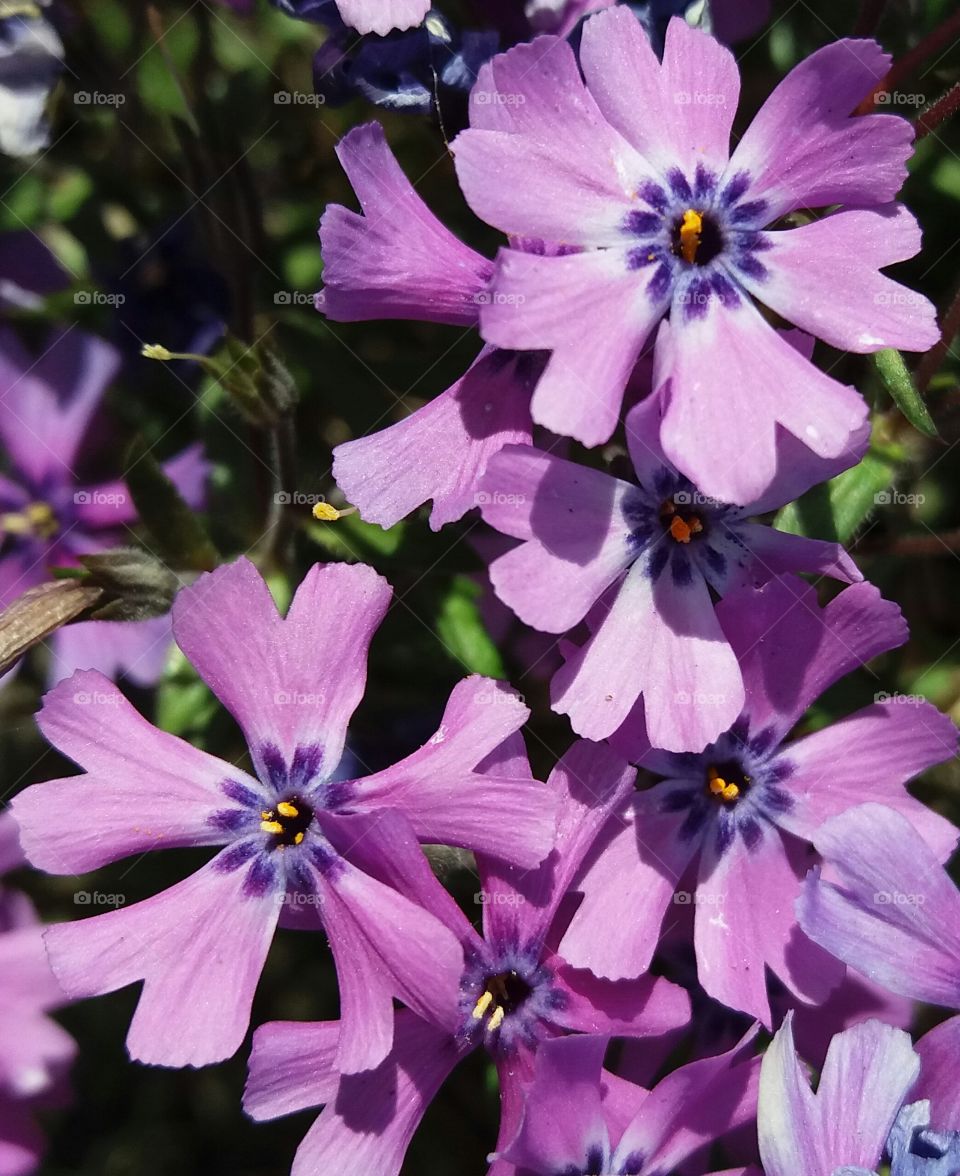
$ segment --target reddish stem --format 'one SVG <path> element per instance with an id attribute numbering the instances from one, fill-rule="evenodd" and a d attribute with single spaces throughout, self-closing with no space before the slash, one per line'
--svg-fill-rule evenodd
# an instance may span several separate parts
<path id="1" fill-rule="evenodd" d="M 876 109 L 875 94 L 892 92 L 900 81 L 907 77 L 916 69 L 946 45 L 960 36 L 960 10 L 958 10 L 918 43 L 914 48 L 893 64 L 887 75 L 861 103 L 857 108 L 856 114 L 874 113 Z"/>
<path id="2" fill-rule="evenodd" d="M 947 119 L 960 110 L 960 82 L 958 82 L 920 115 L 916 123 L 916 140 L 920 140 Z"/>

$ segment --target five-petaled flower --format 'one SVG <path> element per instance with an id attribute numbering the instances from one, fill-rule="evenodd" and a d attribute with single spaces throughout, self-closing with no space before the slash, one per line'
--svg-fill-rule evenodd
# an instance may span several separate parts
<path id="1" fill-rule="evenodd" d="M 855 118 L 850 113 L 887 71 L 890 59 L 873 40 L 841 40 L 814 53 L 785 77 L 730 153 L 730 134 L 741 82 L 731 51 L 678 17 L 670 21 L 662 65 L 630 11 L 620 5 L 589 18 L 583 29 L 579 64 L 567 42 L 548 36 L 517 47 L 482 68 L 474 95 L 490 89 L 505 100 L 472 106 L 471 126 L 452 143 L 461 188 L 477 215 L 513 238 L 537 238 L 566 246 L 566 252 L 546 257 L 508 247 L 499 256 L 489 301 L 481 308 L 481 333 L 494 346 L 553 352 L 531 402 L 535 422 L 593 446 L 608 439 L 617 425 L 625 385 L 649 336 L 667 314 L 670 328 L 657 339 L 670 388 L 661 441 L 673 464 L 705 493 L 729 503 L 748 504 L 764 494 L 777 472 L 777 433 L 788 431 L 819 458 L 838 459 L 866 420 L 867 407 L 855 389 L 838 383 L 793 349 L 765 320 L 757 303 L 837 347 L 861 353 L 891 347 L 924 352 L 939 338 L 932 305 L 879 272 L 919 251 L 920 231 L 911 213 L 892 202 L 905 177 L 913 129 L 898 116 L 876 114 Z M 798 227 L 786 228 L 783 220 L 798 209 L 842 208 Z"/>
<path id="2" fill-rule="evenodd" d="M 168 1065 L 203 1065 L 233 1054 L 246 1032 L 253 995 L 275 928 L 286 906 L 302 923 L 326 930 L 337 971 L 343 1019 L 337 1057 L 343 1072 L 375 1066 L 391 1049 L 394 995 L 427 1017 L 462 971 L 462 947 L 442 922 L 393 888 L 393 872 L 422 856 L 414 838 L 483 850 L 527 869 L 542 861 L 554 842 L 555 806 L 515 748 L 497 751 L 527 718 L 527 709 L 496 682 L 474 676 L 455 687 L 443 716 L 444 742 L 429 742 L 393 767 L 358 780 L 336 779 L 350 716 L 363 695 L 368 645 L 391 600 L 388 583 L 367 566 L 316 565 L 300 585 L 284 620 L 254 565 L 244 559 L 203 576 L 176 598 L 173 621 L 176 642 L 243 729 L 253 766 L 252 774 L 153 727 L 99 673 L 80 672 L 47 694 L 38 722 L 51 743 L 85 769 L 84 774 L 32 786 L 12 803 L 29 861 L 53 873 L 74 873 L 157 848 L 188 845 L 224 847 L 201 870 L 153 898 L 47 931 L 51 965 L 66 994 L 86 997 L 145 980 L 128 1039 L 131 1056 Z M 510 812 L 506 826 L 490 820 L 490 812 Z M 502 706 L 477 702 L 500 692 Z"/>

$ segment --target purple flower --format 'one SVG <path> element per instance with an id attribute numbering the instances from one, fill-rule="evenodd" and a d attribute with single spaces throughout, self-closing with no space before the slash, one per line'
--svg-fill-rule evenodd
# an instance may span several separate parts
<path id="1" fill-rule="evenodd" d="M 43 945 L 41 925 L 27 897 L 0 886 L 0 1176 L 17 1176 L 34 1171 L 42 1151 L 43 1139 L 33 1120 L 33 1107 L 62 1090 L 66 1070 L 75 1055 L 75 1044 L 68 1034 L 46 1014 L 64 1002 L 64 996 L 52 974 Z M 17 840 L 16 827 L 8 811 L 0 814 L 0 874 L 24 862 Z"/>
<path id="2" fill-rule="evenodd" d="M 781 471 L 763 499 L 740 508 L 709 499 L 673 468 L 657 443 L 662 412 L 661 398 L 654 395 L 631 410 L 626 419 L 627 440 L 638 481 L 636 485 L 528 447 L 508 446 L 490 458 L 479 497 L 484 520 L 523 542 L 492 562 L 489 575 L 498 595 L 526 624 L 551 633 L 565 633 L 590 615 L 593 634 L 581 648 L 569 651 L 565 665 L 552 680 L 553 709 L 570 716 L 574 731 L 597 740 L 617 731 L 642 695 L 648 736 L 653 746 L 673 751 L 700 751 L 733 725 L 743 706 L 744 693 L 738 661 L 720 626 L 712 601 L 749 582 L 762 582 L 784 571 L 822 573 L 850 582 L 863 578 L 841 546 L 790 535 L 748 520 L 797 496 L 796 441 L 788 455 L 785 437 Z"/>
<path id="3" fill-rule="evenodd" d="M 452 144 L 461 186 L 477 215 L 510 236 L 565 243 L 566 254 L 543 257 L 509 248 L 500 252 L 489 301 L 481 309 L 481 334 L 493 345 L 514 349 L 549 349 L 553 354 L 531 402 L 534 422 L 593 446 L 608 439 L 617 425 L 624 387 L 647 339 L 667 313 L 671 330 L 656 341 L 670 385 L 661 444 L 674 465 L 705 493 L 729 503 L 751 503 L 763 495 L 777 473 L 777 431 L 790 433 L 819 458 L 837 459 L 868 416 L 860 394 L 817 370 L 763 319 L 754 298 L 795 325 L 849 352 L 871 352 L 887 346 L 924 351 L 939 338 L 932 305 L 879 272 L 919 251 L 921 235 L 912 214 L 892 201 L 904 178 L 913 133 L 907 121 L 888 114 L 854 118 L 849 113 L 887 71 L 889 59 L 873 41 L 838 41 L 801 62 L 778 86 L 730 155 L 730 130 L 737 106 L 739 75 L 733 55 L 715 40 L 675 17 L 669 26 L 662 66 L 632 13 L 618 6 L 589 18 L 584 27 L 579 64 L 566 41 L 545 37 L 493 59 L 481 72 L 472 100 L 472 125 Z M 785 213 L 836 204 L 850 206 L 790 231 L 769 230 Z"/>
<path id="4" fill-rule="evenodd" d="M 607 1038 L 582 1036 L 547 1042 L 538 1054 L 519 1134 L 499 1156 L 526 1176 L 636 1176 L 675 1171 L 693 1156 L 705 1163 L 707 1150 L 715 1140 L 753 1119 L 756 1114 L 758 1059 L 751 1057 L 752 1034 L 727 1053 L 679 1066 L 650 1091 L 615 1078 L 602 1069 Z"/>
<path id="5" fill-rule="evenodd" d="M 377 1070 L 338 1081 L 333 1062 L 339 1028 L 337 1024 L 276 1023 L 262 1027 L 255 1034 L 245 1105 L 252 1117 L 263 1119 L 326 1103 L 326 1107 L 300 1147 L 293 1168 L 294 1175 L 336 1170 L 339 1176 L 392 1176 L 399 1171 L 409 1141 L 434 1094 L 460 1059 L 477 1046 L 486 1047 L 498 1069 L 501 1096 L 500 1148 L 516 1136 L 536 1053 L 545 1040 L 573 1031 L 642 1036 L 660 1034 L 689 1020 L 689 1003 L 683 990 L 655 976 L 611 985 L 574 969 L 549 946 L 555 941 L 557 912 L 583 856 L 608 813 L 630 793 L 634 772 L 608 747 L 580 741 L 560 760 L 547 785 L 559 803 L 557 845 L 537 871 L 512 869 L 484 854 L 477 857 L 484 917 L 482 938 L 431 875 L 406 882 L 464 944 L 465 963 L 450 1007 L 429 1023 L 404 1010 L 397 1015 L 394 1050 Z"/>
<path id="6" fill-rule="evenodd" d="M 816 1095 L 811 1091 L 807 1074 L 795 1051 L 790 1015 L 765 1053 L 761 1070 L 758 1115 L 758 1135 L 765 1176 L 829 1176 L 876 1170 L 899 1112 L 920 1071 L 920 1062 L 907 1033 L 875 1021 L 865 1022 L 834 1037 L 820 1074 Z M 901 1176 L 895 1166 L 893 1176 Z"/>
<path id="7" fill-rule="evenodd" d="M 233 1054 L 247 1029 L 253 993 L 282 909 L 291 906 L 300 923 L 326 929 L 339 979 L 343 1027 L 337 1064 L 348 1073 L 376 1065 L 391 1049 L 393 996 L 427 1017 L 452 999 L 462 968 L 462 949 L 442 922 L 393 889 L 393 870 L 424 860 L 414 838 L 483 850 L 528 869 L 550 852 L 555 829 L 552 799 L 515 752 L 504 762 L 493 753 L 524 721 L 529 711 L 499 684 L 475 676 L 454 688 L 438 731 L 427 744 L 393 767 L 359 780 L 334 781 L 350 716 L 363 694 L 368 645 L 390 602 L 390 586 L 368 566 L 316 565 L 300 585 L 284 620 L 254 565 L 244 559 L 199 578 L 174 601 L 173 622 L 177 644 L 244 730 L 254 774 L 200 751 L 148 724 L 107 680 L 97 673 L 79 673 L 47 695 L 38 723 L 50 742 L 82 767 L 85 774 L 33 786 L 14 799 L 14 810 L 30 862 L 53 873 L 76 873 L 149 850 L 184 845 L 224 847 L 198 872 L 153 898 L 47 932 L 47 944 L 55 973 L 69 996 L 91 996 L 145 980 L 127 1042 L 134 1059 L 166 1065 L 203 1065 Z"/>
<path id="8" fill-rule="evenodd" d="M 641 974 L 649 966 L 670 901 L 694 905 L 694 938 L 700 983 L 713 998 L 771 1024 L 765 966 L 803 1003 L 820 1003 L 840 980 L 843 970 L 801 933 L 792 907 L 811 859 L 809 843 L 825 820 L 872 797 L 900 811 L 942 858 L 949 854 L 957 837 L 955 826 L 911 797 L 903 786 L 921 771 L 956 754 L 957 732 L 952 722 L 927 702 L 881 702 L 844 720 L 788 743 L 786 737 L 822 691 L 847 673 L 906 640 L 906 625 L 898 608 L 867 583 L 852 585 L 821 609 L 813 589 L 790 577 L 730 595 L 717 606 L 721 626 L 740 663 L 746 695 L 742 713 L 732 728 L 699 754 L 666 753 L 649 748 L 640 709 L 612 740 L 627 756 L 662 779 L 636 795 L 608 826 L 579 885 L 586 895 L 560 946 L 570 962 L 611 978 Z"/>
<path id="9" fill-rule="evenodd" d="M 40 358 L 31 357 L 9 329 L 0 334 L 0 457 L 6 458 L 7 474 L 0 473 L 0 608 L 46 578 L 49 565 L 77 566 L 77 556 L 97 552 L 127 542 L 137 518 L 131 497 L 122 480 L 89 486 L 76 473 L 90 437 L 91 425 L 105 392 L 119 370 L 119 356 L 109 344 L 74 327 L 54 335 Z M 59 629 L 50 642 L 52 682 L 80 667 L 96 667 L 108 674 L 123 673 L 142 686 L 155 682 L 162 671 L 171 640 L 168 618 L 137 622 L 88 622 Z M 202 506 L 208 467 L 199 445 L 190 446 L 164 467 L 191 506 Z"/>
<path id="10" fill-rule="evenodd" d="M 324 290 L 317 297 L 318 308 L 330 319 L 341 322 L 408 318 L 467 327 L 476 325 L 493 268 L 492 263 L 461 243 L 433 216 L 406 177 L 386 143 L 381 126 L 374 123 L 353 129 L 338 145 L 337 153 L 360 200 L 363 216 L 336 204 L 325 209 L 320 232 L 324 261 Z M 432 497 L 431 525 L 435 530 L 476 506 L 477 481 L 490 455 L 506 444 L 531 441 L 530 395 L 543 366 L 543 357 L 484 348 L 465 376 L 423 408 L 382 431 L 337 447 L 333 472 L 340 488 L 366 519 L 387 528 Z"/>

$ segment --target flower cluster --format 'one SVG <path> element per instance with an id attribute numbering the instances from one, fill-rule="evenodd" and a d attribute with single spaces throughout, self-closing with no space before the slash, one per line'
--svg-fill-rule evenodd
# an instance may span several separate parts
<path id="1" fill-rule="evenodd" d="M 856 113 L 891 66 L 873 39 L 839 39 L 800 61 L 734 135 L 742 78 L 729 44 L 766 16 L 766 5 L 554 3 L 491 4 L 492 36 L 457 32 L 422 0 L 276 0 L 289 14 L 324 25 L 343 80 L 378 104 L 430 112 L 441 82 L 469 97 L 463 127 L 448 146 L 467 205 L 501 241 L 494 257 L 471 248 L 432 214 L 374 122 L 349 130 L 336 149 L 362 210 L 329 204 L 319 225 L 324 277 L 315 308 L 331 323 L 411 319 L 477 333 L 476 359 L 450 388 L 388 428 L 335 445 L 332 474 L 349 509 L 314 504 L 321 527 L 349 514 L 388 529 L 428 502 L 434 532 L 469 515 L 497 607 L 551 642 L 543 710 L 569 735 L 544 772 L 531 767 L 527 701 L 492 672 L 461 677 L 417 750 L 367 766 L 354 727 L 391 608 L 407 607 L 402 560 L 389 581 L 365 560 L 322 561 L 285 580 L 283 535 L 223 561 L 211 545 L 186 568 L 168 619 L 84 622 L 55 632 L 50 685 L 35 721 L 47 743 L 78 770 L 23 787 L 0 818 L 0 870 L 21 862 L 66 878 L 174 849 L 197 851 L 195 871 L 146 898 L 50 925 L 43 936 L 20 897 L 0 897 L 0 1176 L 32 1171 L 40 1148 L 31 1114 L 58 1084 L 73 1044 L 45 1015 L 50 1008 L 142 984 L 125 1042 L 132 1060 L 162 1067 L 205 1067 L 235 1056 L 250 1034 L 255 998 L 278 928 L 325 936 L 339 1004 L 326 1020 L 269 1020 L 253 1028 L 243 1109 L 258 1122 L 313 1108 L 318 1114 L 292 1159 L 292 1176 L 400 1176 L 413 1136 L 445 1081 L 474 1052 L 488 1059 L 500 1100 L 488 1176 L 653 1176 L 726 1167 L 778 1176 L 949 1176 L 960 1171 L 960 1015 L 911 1040 L 912 1001 L 960 1012 L 960 893 L 946 871 L 959 829 L 909 787 L 923 773 L 957 757 L 955 721 L 924 698 L 884 694 L 862 708 L 834 691 L 909 639 L 904 615 L 863 573 L 837 531 L 780 527 L 772 514 L 861 463 L 871 442 L 868 401 L 817 358 L 816 340 L 848 353 L 927 352 L 941 339 L 933 304 L 882 271 L 919 253 L 918 221 L 897 199 L 914 143 L 911 125 L 894 113 Z M 128 483 L 82 478 L 93 418 L 120 364 L 114 347 L 79 329 L 61 331 L 36 358 L 8 328 L 0 337 L 0 607 L 88 555 L 124 544 L 138 520 Z M 147 686 L 159 679 L 173 639 L 192 683 L 236 724 L 220 750 L 146 717 L 113 678 Z M 288 376 L 271 354 L 257 367 L 149 345 L 145 356 L 199 360 L 254 422 L 282 437 Z M 165 464 L 177 511 L 202 507 L 210 466 L 197 443 Z M 447 871 L 475 874 L 476 921 L 463 909 Z"/>

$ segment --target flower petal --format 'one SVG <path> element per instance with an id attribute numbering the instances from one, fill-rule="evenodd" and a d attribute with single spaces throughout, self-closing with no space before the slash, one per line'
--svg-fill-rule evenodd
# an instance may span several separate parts
<path id="1" fill-rule="evenodd" d="M 801 882 L 788 857 L 787 847 L 776 829 L 764 823 L 759 841 L 749 846 L 739 838 L 721 854 L 709 841 L 702 860 L 696 894 L 695 939 L 698 979 L 710 996 L 727 1006 L 750 1014 L 770 1028 L 772 1021 L 767 990 L 765 966 L 804 1001 L 819 1004 L 842 979 L 844 970 L 801 934 L 793 907 Z"/>
<path id="2" fill-rule="evenodd" d="M 793 1012 L 788 1012 L 782 1025 L 775 1035 L 763 1058 L 761 1069 L 758 1104 L 758 1126 L 759 1148 L 766 1176 L 795 1176 L 801 1172 L 808 1176 L 831 1176 L 836 1165 L 824 1157 L 822 1150 L 823 1139 L 817 1103 L 795 1048 L 792 1027 Z"/>
<path id="3" fill-rule="evenodd" d="M 524 723 L 530 712 L 512 691 L 491 679 L 474 676 L 459 683 L 450 695 L 438 732 L 417 751 L 391 767 L 359 782 L 358 808 L 393 807 L 405 814 L 421 842 L 463 846 L 527 867 L 536 866 L 551 850 L 555 829 L 555 803 L 547 786 L 527 775 L 520 778 L 502 778 L 495 772 L 476 771 L 481 762 Z M 507 823 L 496 818 L 503 812 L 511 814 Z"/>
<path id="4" fill-rule="evenodd" d="M 273 743 L 290 764 L 298 746 L 321 745 L 323 776 L 330 777 L 341 758 L 347 724 L 364 691 L 368 646 L 388 607 L 392 591 L 386 581 L 367 566 L 339 564 L 315 565 L 300 584 L 284 620 L 280 615 L 267 586 L 251 561 L 244 558 L 202 576 L 177 596 L 172 612 L 176 641 L 210 687 L 241 725 L 261 778 L 270 778 L 261 748 Z"/>
<path id="5" fill-rule="evenodd" d="M 362 321 L 372 319 L 414 319 L 468 326 L 478 320 L 478 297 L 492 275 L 492 263 L 464 245 L 437 220 L 407 179 L 386 141 L 381 125 L 372 123 L 352 129 L 337 146 L 338 156 L 362 205 L 363 216 L 336 204 L 328 205 L 321 221 L 320 236 L 324 263 L 324 289 L 318 299 L 318 309 L 335 321 Z"/>
<path id="6" fill-rule="evenodd" d="M 530 382 L 523 364 L 506 354 L 487 347 L 463 377 L 432 401 L 384 430 L 340 445 L 334 452 L 334 476 L 349 502 L 357 506 L 364 520 L 388 528 L 431 498 L 434 503 L 430 518 L 433 531 L 460 517 L 480 502 L 480 477 L 492 457 L 506 445 L 530 444 L 532 427 L 529 410 Z"/>
<path id="7" fill-rule="evenodd" d="M 554 676 L 551 692 L 553 710 L 569 716 L 575 731 L 588 738 L 601 739 L 613 734 L 625 720 L 642 692 L 647 728 L 652 745 L 672 751 L 700 751 L 735 721 L 744 701 L 737 661 L 722 632 L 704 579 L 694 570 L 687 585 L 676 585 L 669 569 L 652 581 L 646 561 L 638 561 L 631 569 L 593 636 Z"/>
<path id="8" fill-rule="evenodd" d="M 430 9 L 430 0 L 336 0 L 337 7 L 344 24 L 362 34 L 373 33 L 383 37 L 394 29 L 402 30 L 414 27 L 423 21 Z"/>
<path id="9" fill-rule="evenodd" d="M 818 872 L 809 874 L 797 905 L 798 920 L 809 937 L 883 987 L 909 997 L 954 1008 L 960 1007 L 960 895 L 937 858 L 903 815 L 881 805 L 870 804 L 851 809 L 827 822 L 815 835 L 814 842 L 839 885 L 821 879 Z"/>
<path id="10" fill-rule="evenodd" d="M 796 572 L 826 576 L 848 583 L 861 582 L 863 576 L 853 559 L 840 544 L 813 539 L 788 533 L 767 525 L 744 523 L 738 527 L 738 535 L 753 556 L 754 570 L 763 579 L 773 578 L 784 573 Z"/>
<path id="11" fill-rule="evenodd" d="M 658 813 L 653 794 L 641 794 L 623 817 L 614 817 L 576 886 L 585 896 L 560 943 L 559 954 L 574 967 L 588 968 L 598 976 L 613 979 L 638 977 L 646 971 L 658 944 L 662 921 L 677 885 L 700 843 L 679 838 L 677 815 Z"/>
<path id="12" fill-rule="evenodd" d="M 240 1046 L 248 1027 L 253 997 L 280 912 L 280 893 L 270 892 L 259 898 L 244 893 L 248 870 L 225 868 L 223 853 L 187 879 L 148 900 L 73 923 L 55 925 L 47 930 L 46 942 L 52 968 L 65 993 L 73 1000 L 111 992 L 140 980 L 145 981 L 126 1041 L 131 1058 L 145 1063 L 177 1067 L 209 1065 L 231 1056 Z"/>
<path id="13" fill-rule="evenodd" d="M 951 719 L 931 704 L 915 700 L 896 698 L 870 707 L 788 745 L 783 759 L 794 767 L 785 785 L 796 805 L 783 816 L 782 825 L 808 840 L 814 840 L 816 830 L 829 818 L 865 802 L 874 801 L 896 810 L 906 817 L 943 862 L 955 849 L 959 832 L 953 824 L 910 796 L 905 786 L 927 768 L 952 758 L 957 752 L 958 731 Z"/>
<path id="14" fill-rule="evenodd" d="M 874 205 L 892 200 L 906 178 L 906 161 L 911 153 L 913 129 L 907 121 L 897 116 L 878 114 L 857 117 L 851 113 L 887 73 L 891 58 L 872 40 L 841 39 L 825 46 L 800 62 L 773 91 L 737 145 L 728 168 L 729 177 L 746 170 L 751 179 L 751 198 L 763 198 L 767 204 L 767 224 L 791 210 L 842 204 Z"/>
<path id="15" fill-rule="evenodd" d="M 326 876 L 318 876 L 321 915 L 336 963 L 341 1002 L 341 1033 L 338 1045 L 338 1069 L 351 1074 L 379 1065 L 391 1048 L 392 996 L 397 996 L 418 1015 L 451 1031 L 457 1021 L 457 989 L 463 968 L 463 951 L 456 937 L 437 917 L 394 889 L 341 859 Z M 380 821 L 365 816 L 336 819 L 338 844 L 379 836 L 387 846 L 393 841 L 388 817 L 383 818 L 384 829 L 377 829 Z"/>
<path id="16" fill-rule="evenodd" d="M 758 1059 L 752 1057 L 755 1033 L 751 1032 L 730 1051 L 679 1067 L 658 1083 L 643 1101 L 635 1118 L 626 1128 L 618 1145 L 615 1160 L 622 1164 L 629 1156 L 640 1154 L 651 1171 L 672 1171 L 689 1156 L 722 1135 L 755 1118 L 759 1077 Z"/>
<path id="17" fill-rule="evenodd" d="M 308 1108 L 320 1106 L 334 1098 L 340 1075 L 335 1064 L 340 1027 L 339 1022 L 270 1022 L 259 1027 L 254 1033 L 243 1100 L 244 1111 L 256 1121 L 268 1120 Z"/>
<path id="18" fill-rule="evenodd" d="M 631 271 L 622 248 L 548 257 L 503 248 L 498 255 L 490 300 L 481 308 L 481 333 L 488 342 L 507 349 L 547 349 L 553 352 L 531 400 L 533 420 L 554 432 L 570 436 L 591 447 L 607 440 L 616 428 L 625 388 L 647 336 L 668 307 L 664 293 L 649 294 L 641 271 Z"/>
<path id="19" fill-rule="evenodd" d="M 718 604 L 717 610 L 723 629 L 738 657 L 746 689 L 746 709 L 754 734 L 769 728 L 777 740 L 782 739 L 820 695 L 836 681 L 879 654 L 903 644 L 907 637 L 907 626 L 897 605 L 882 599 L 877 588 L 868 583 L 853 584 L 822 609 L 813 589 L 794 577 L 782 577 L 759 588 L 733 593 Z"/>
<path id="20" fill-rule="evenodd" d="M 649 166 L 604 119 L 583 82 L 572 48 L 561 38 L 546 36 L 516 47 L 494 59 L 490 69 L 497 88 L 488 99 L 508 108 L 510 131 L 472 127 L 462 132 L 451 145 L 460 185 L 469 204 L 481 219 L 510 235 L 574 245 L 620 244 L 623 240 L 622 225 L 639 184 L 652 173 Z"/>
<path id="21" fill-rule="evenodd" d="M 870 352 L 889 347 L 919 352 L 927 351 L 940 339 L 935 307 L 928 299 L 880 273 L 881 269 L 914 256 L 921 248 L 920 228 L 912 214 L 900 204 L 889 204 L 874 208 L 838 212 L 797 228 L 763 234 L 768 250 L 763 254 L 764 278 L 740 277 L 756 297 L 787 320 L 838 348 L 855 352 Z M 822 294 L 829 288 L 829 300 Z"/>
<path id="22" fill-rule="evenodd" d="M 700 316 L 685 318 L 672 332 L 674 366 L 661 440 L 664 450 L 678 468 L 707 495 L 732 504 L 752 504 L 767 492 L 777 473 L 777 425 L 799 439 L 820 458 L 834 459 L 848 451 L 854 434 L 865 422 L 868 408 L 858 392 L 820 372 L 766 322 L 753 305 L 741 299 L 733 305 L 711 303 Z"/>
<path id="23" fill-rule="evenodd" d="M 816 1099 L 819 1116 L 818 1126 L 823 1154 L 837 1165 L 842 1163 L 875 1171 L 881 1159 L 888 1135 L 903 1101 L 915 1082 L 921 1066 L 907 1032 L 870 1020 L 834 1036 L 821 1071 Z"/>
<path id="24" fill-rule="evenodd" d="M 335 1172 L 339 1176 L 398 1176 L 410 1141 L 426 1109 L 460 1057 L 453 1037 L 405 1012 L 397 1013 L 393 1052 L 374 1070 L 342 1077 L 335 1100 L 329 1102 L 299 1147 L 290 1176 L 314 1176 L 320 1172 Z"/>
<path id="25" fill-rule="evenodd" d="M 731 128 L 739 100 L 740 80 L 736 62 L 731 52 L 712 37 L 691 27 L 681 16 L 671 19 L 667 29 L 662 64 L 658 61 L 642 25 L 629 10 L 613 8 L 586 21 L 581 40 L 581 63 L 588 88 L 604 117 L 663 175 L 679 165 L 691 179 L 698 162 L 720 174 L 728 162 Z"/>
<path id="26" fill-rule="evenodd" d="M 657 1037 L 687 1025 L 690 1020 L 690 1000 L 685 988 L 650 974 L 632 980 L 611 981 L 597 978 L 589 971 L 563 967 L 557 973 L 558 986 L 564 995 L 564 1002 L 556 1017 L 559 1023 L 572 1030 L 585 1033 L 601 1033 L 616 1036 L 632 1036 Z"/>
<path id="27" fill-rule="evenodd" d="M 256 792 L 257 783 L 233 767 L 158 729 L 138 714 L 113 683 L 96 671 L 82 671 L 47 693 L 37 722 L 49 742 L 84 769 L 84 774 L 34 785 L 20 793 L 12 802 L 24 849 L 33 864 L 51 873 L 80 873 L 133 854 L 163 847 L 223 843 L 224 831 L 209 819 L 229 803 L 220 786 L 231 779 Z"/>
<path id="28" fill-rule="evenodd" d="M 144 687 L 154 686 L 162 674 L 173 646 L 172 630 L 169 615 L 142 621 L 92 621 L 60 627 L 49 641 L 51 656 L 48 679 L 53 684 L 71 675 L 79 669 L 96 669 L 110 679 L 125 677 L 135 684 Z"/>
<path id="29" fill-rule="evenodd" d="M 120 356 L 111 345 L 74 327 L 54 334 L 38 360 L 27 353 L 11 330 L 0 335 L 0 436 L 15 466 L 39 489 L 47 481 L 75 480 L 74 463 L 82 439 L 108 384 L 113 380 L 120 366 Z"/>
<path id="30" fill-rule="evenodd" d="M 484 520 L 504 533 L 528 540 L 490 563 L 490 577 L 498 597 L 526 623 L 545 632 L 562 633 L 576 625 L 634 558 L 635 552 L 629 543 L 630 529 L 624 514 L 624 502 L 632 492 L 631 486 L 608 475 L 531 448 L 512 447 L 494 456 L 482 481 L 481 508 Z"/>
<path id="31" fill-rule="evenodd" d="M 578 740 L 566 751 L 551 772 L 546 785 L 558 804 L 556 841 L 551 852 L 535 871 L 508 866 L 496 858 L 478 857 L 484 903 L 483 920 L 485 938 L 489 941 L 529 944 L 535 942 L 544 943 L 556 913 L 582 863 L 612 811 L 621 807 L 631 796 L 637 772 L 606 745 Z"/>
<path id="32" fill-rule="evenodd" d="M 600 1036 L 574 1036 L 544 1042 L 537 1052 L 533 1079 L 527 1093 L 526 1106 L 521 1129 L 515 1140 L 496 1157 L 515 1165 L 518 1170 L 540 1173 L 587 1171 L 596 1148 L 608 1160 L 611 1148 L 601 1098 L 602 1065 L 608 1039 Z"/>
<path id="33" fill-rule="evenodd" d="M 937 1124 L 960 1124 L 960 1087 L 956 1079 L 957 1058 L 960 1054 L 960 1016 L 954 1016 L 931 1030 L 919 1039 L 915 1047 L 921 1058 L 921 1073 L 912 1097 L 931 1101 L 931 1121 Z"/>

